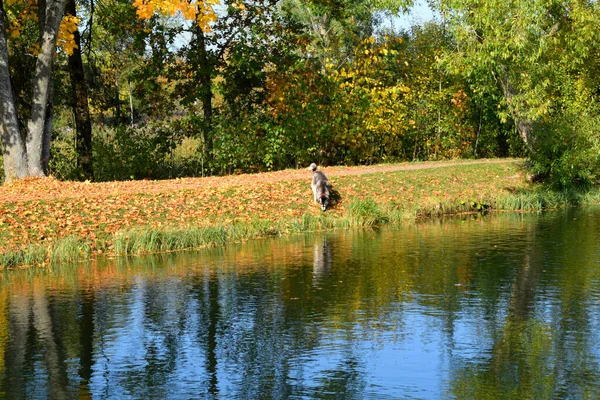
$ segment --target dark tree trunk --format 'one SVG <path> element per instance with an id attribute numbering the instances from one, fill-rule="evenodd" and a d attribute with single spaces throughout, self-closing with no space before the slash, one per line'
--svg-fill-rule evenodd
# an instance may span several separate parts
<path id="1" fill-rule="evenodd" d="M 73 110 L 75 118 L 76 130 L 76 142 L 77 164 L 78 174 L 80 179 L 93 179 L 92 136 L 92 129 L 88 101 L 88 90 L 85 78 L 81 53 L 81 43 L 79 30 L 74 31 L 74 41 L 77 46 L 69 57 L 68 60 L 69 71 L 73 96 Z M 67 0 L 66 13 L 76 17 L 76 5 L 74 0 Z"/>
<path id="2" fill-rule="evenodd" d="M 114 115 L 115 119 L 115 124 L 119 125 L 120 123 L 121 125 L 121 107 L 119 91 L 120 90 L 119 86 L 118 77 L 115 73 L 115 99 L 114 97 L 115 113 Z"/>
<path id="3" fill-rule="evenodd" d="M 44 175 L 49 174 L 49 163 L 50 159 L 53 122 L 53 101 L 54 87 L 52 78 L 50 78 L 48 85 L 48 90 L 46 106 L 46 110 L 43 123 L 41 146 L 41 167 Z M 49 0 L 38 0 L 38 22 L 39 30 L 41 35 L 39 39 L 41 44 L 45 30 L 47 7 Z M 24 141 L 28 140 L 25 136 Z"/>

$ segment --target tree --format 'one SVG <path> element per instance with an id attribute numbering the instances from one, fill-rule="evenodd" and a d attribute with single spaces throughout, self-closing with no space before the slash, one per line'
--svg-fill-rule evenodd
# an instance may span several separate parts
<path id="1" fill-rule="evenodd" d="M 81 43 L 79 30 L 75 28 L 73 36 L 75 46 L 68 57 L 68 64 L 72 90 L 73 100 L 73 108 L 76 126 L 76 138 L 77 168 L 81 178 L 90 180 L 93 179 L 92 148 L 92 127 L 88 101 L 88 90 L 84 72 L 83 62 L 81 52 Z M 67 0 L 67 16 L 73 21 L 77 17 L 75 0 Z"/>
<path id="2" fill-rule="evenodd" d="M 64 12 L 65 0 L 49 0 L 39 2 L 38 8 L 41 39 L 33 78 L 31 112 L 27 123 L 24 147 L 18 123 L 18 114 L 10 77 L 8 46 L 6 36 L 6 14 L 2 3 L 2 20 L 0 28 L 0 71 L 2 107 L 2 142 L 4 148 L 5 176 L 6 181 L 27 176 L 43 176 L 48 160 L 43 158 L 44 134 L 48 135 L 50 131 L 46 127 L 48 108 L 51 90 L 51 80 L 52 62 L 55 50 L 60 22 Z"/>
<path id="3" fill-rule="evenodd" d="M 24 144 L 19 128 L 16 105 L 14 99 L 10 75 L 8 56 L 8 44 L 6 38 L 6 14 L 4 10 L 3 2 L 0 0 L 0 97 L 1 101 L 0 106 L 0 114 L 2 122 L 0 128 L 2 135 L 2 141 L 5 176 L 5 181 L 10 181 L 16 178 L 22 178 L 28 175 L 27 166 L 27 162 Z"/>
<path id="4" fill-rule="evenodd" d="M 472 81 L 476 80 L 484 92 L 493 93 L 497 87 L 503 92 L 498 114 L 503 121 L 512 120 L 534 164 L 534 172 L 539 176 L 551 176 L 553 181 L 561 186 L 576 183 L 592 183 L 599 164 L 597 134 L 600 128 L 599 109 L 595 93 L 599 85 L 598 66 L 600 6 L 597 2 L 582 0 L 559 1 L 497 0 L 483 2 L 474 0 L 439 0 L 434 2 L 448 26 L 456 43 L 455 48 L 445 56 L 445 63 L 449 69 Z"/>
<path id="5" fill-rule="evenodd" d="M 467 0 L 440 1 L 442 14 L 457 41 L 456 51 L 449 55 L 451 66 L 466 76 L 484 74 L 488 76 L 490 84 L 499 85 L 503 91 L 506 110 L 505 119 L 509 116 L 515 120 L 515 124 L 522 139 L 532 150 L 533 146 L 533 123 L 538 115 L 545 112 L 546 99 L 538 93 L 533 93 L 535 88 L 544 89 L 536 84 L 544 82 L 549 76 L 547 47 L 555 32 L 552 24 L 546 19 L 538 17 L 545 14 L 544 6 L 538 1 L 493 1 L 485 3 Z"/>
<path id="6" fill-rule="evenodd" d="M 192 37 L 189 46 L 184 46 L 180 53 L 186 63 L 175 63 L 174 67 L 181 78 L 179 86 L 183 104 L 188 106 L 201 101 L 203 118 L 201 127 L 203 147 L 203 152 L 209 163 L 213 160 L 213 103 L 214 93 L 213 80 L 219 67 L 223 65 L 231 47 L 241 35 L 257 26 L 265 26 L 267 20 L 275 14 L 276 0 L 263 0 L 242 2 L 235 0 L 225 1 L 223 10 L 218 21 L 212 6 L 219 2 L 215 0 L 205 0 L 204 4 L 194 9 L 194 3 L 190 3 L 193 7 L 182 7 L 180 2 L 165 0 L 161 1 L 144 3 L 138 0 L 134 4 L 138 9 L 138 17 L 146 19 L 151 18 L 154 12 L 173 15 L 176 11 L 180 11 L 185 18 L 197 22 L 188 30 Z"/>
<path id="7" fill-rule="evenodd" d="M 282 7 L 289 16 L 303 26 L 311 38 L 310 43 L 305 47 L 311 56 L 320 59 L 321 65 L 325 66 L 327 60 L 343 63 L 353 54 L 355 48 L 361 45 L 362 41 L 373 36 L 383 14 L 397 15 L 407 10 L 413 4 L 412 0 L 322 0 L 303 1 L 297 0 L 284 0 Z"/>
<path id="8" fill-rule="evenodd" d="M 0 0 L 0 98 L 2 102 L 0 106 L 2 142 L 4 158 L 5 181 L 31 176 L 44 176 L 47 169 L 52 121 L 51 115 L 52 69 L 59 31 L 60 24 L 63 17 L 67 0 L 40 0 L 36 3 L 30 0 L 12 2 L 8 5 Z M 19 121 L 19 109 L 18 104 L 22 103 L 14 90 L 11 74 L 8 33 L 13 37 L 18 36 L 20 32 L 9 25 L 12 21 L 7 16 L 6 9 L 11 9 L 11 16 L 19 13 L 13 10 L 28 10 L 23 14 L 29 23 L 37 18 L 39 26 L 39 43 L 32 48 L 37 52 L 35 69 L 33 73 L 30 105 L 26 111 L 28 122 L 21 127 Z M 172 14 L 180 10 L 185 17 L 195 20 L 202 29 L 209 30 L 209 23 L 217 19 L 212 7 L 218 0 L 207 0 L 196 2 L 182 2 L 167 0 L 146 2 L 139 0 L 134 3 L 137 8 L 139 17 L 148 18 L 156 11 Z M 38 16 L 30 10 L 37 7 Z M 78 95 L 80 106 L 84 100 Z M 89 147 L 80 151 L 89 153 Z M 88 146 L 83 139 L 80 144 Z"/>

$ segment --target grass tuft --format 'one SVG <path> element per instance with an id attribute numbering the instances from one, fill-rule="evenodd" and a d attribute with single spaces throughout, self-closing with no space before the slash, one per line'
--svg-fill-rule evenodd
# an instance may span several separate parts
<path id="1" fill-rule="evenodd" d="M 47 257 L 47 249 L 39 245 L 29 245 L 24 248 L 17 250 L 9 250 L 0 256 L 0 266 L 4 269 L 6 269 L 24 266 L 40 265 L 44 263 Z"/>
<path id="2" fill-rule="evenodd" d="M 225 244 L 228 240 L 228 234 L 226 229 L 222 226 L 210 226 L 206 227 L 193 227 L 185 229 L 155 230 L 157 229 L 134 229 L 117 233 L 114 239 L 114 250 L 117 255 L 138 254 L 154 253 L 179 250 L 198 248 L 210 245 Z"/>
<path id="3" fill-rule="evenodd" d="M 56 242 L 50 250 L 50 263 L 58 263 L 75 262 L 87 259 L 92 255 L 92 248 L 89 242 L 76 236 L 70 236 Z"/>
<path id="4" fill-rule="evenodd" d="M 368 198 L 363 200 L 356 200 L 351 203 L 348 210 L 348 215 L 352 226 L 361 227 L 377 226 L 385 223 L 389 221 L 389 217 L 385 214 L 377 203 L 372 198 Z"/>

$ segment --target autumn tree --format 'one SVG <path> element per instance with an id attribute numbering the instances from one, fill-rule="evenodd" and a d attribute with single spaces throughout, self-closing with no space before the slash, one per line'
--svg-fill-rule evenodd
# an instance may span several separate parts
<path id="1" fill-rule="evenodd" d="M 378 64 L 368 64 L 375 52 L 364 54 L 364 41 L 371 39 L 377 25 L 378 6 L 384 3 L 347 1 L 339 2 L 318 1 L 302 2 L 292 0 L 281 2 L 277 24 L 282 27 L 265 39 L 266 47 L 255 46 L 242 52 L 240 46 L 235 45 L 224 71 L 223 93 L 228 101 L 222 111 L 224 120 L 219 124 L 218 163 L 229 170 L 242 169 L 257 170 L 282 168 L 301 165 L 309 159 L 341 163 L 347 155 L 353 160 L 374 160 L 370 155 L 374 146 L 359 145 L 346 129 L 360 132 L 363 118 L 355 117 L 372 114 L 364 108 L 370 97 L 357 84 L 352 91 L 342 83 L 350 77 L 342 77 L 338 72 L 358 59 L 365 61 L 360 67 L 373 68 L 373 75 L 377 75 Z M 240 101 L 235 104 L 228 104 L 236 90 Z M 243 86 L 257 88 L 243 92 Z M 368 73 L 365 68 L 356 76 Z M 363 131 L 362 144 L 368 135 Z M 389 1 L 397 5 L 407 3 Z M 371 93 L 377 92 L 375 88 L 370 87 Z M 358 154 L 368 148 L 364 155 Z"/>
<path id="2" fill-rule="evenodd" d="M 211 125 L 213 109 L 212 100 L 213 96 L 212 81 L 216 61 L 223 56 L 229 39 L 225 38 L 225 43 L 212 40 L 212 44 L 222 45 L 215 51 L 208 47 L 211 45 L 210 38 L 206 36 L 211 32 L 211 24 L 218 19 L 213 7 L 221 2 L 217 0 L 206 0 L 202 2 L 194 2 L 186 3 L 170 0 L 150 1 L 136 0 L 133 5 L 138 8 L 137 15 L 143 19 L 150 19 L 154 13 L 173 15 L 180 12 L 186 19 L 194 22 L 189 29 L 192 37 L 189 46 L 182 51 L 187 55 L 185 64 L 180 64 L 187 70 L 188 77 L 192 78 L 193 85 L 183 98 L 189 99 L 187 105 L 198 99 L 202 104 L 202 109 L 204 118 L 202 132 L 204 148 L 209 160 L 212 154 L 212 144 Z M 242 3 L 231 2 L 231 5 L 227 4 L 227 12 L 234 10 L 239 11 L 238 16 L 245 8 Z"/>

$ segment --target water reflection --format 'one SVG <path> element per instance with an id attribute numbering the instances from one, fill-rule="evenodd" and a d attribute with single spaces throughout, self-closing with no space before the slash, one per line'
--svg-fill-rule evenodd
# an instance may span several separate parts
<path id="1" fill-rule="evenodd" d="M 330 272 L 332 261 L 332 254 L 333 250 L 332 239 L 325 235 L 320 239 L 316 239 L 314 245 L 313 274 L 313 278 L 316 285 L 323 279 L 326 279 Z"/>
<path id="2" fill-rule="evenodd" d="M 141 259 L 120 259 L 76 267 L 64 267 L 54 271 L 15 271 L 2 274 L 0 285 L 0 390 L 6 398 L 276 398 L 419 398 L 495 399 L 500 398 L 596 398 L 599 394 L 600 262 L 599 212 L 578 210 L 544 215 L 510 215 L 421 225 L 393 230 L 347 232 L 255 242 L 192 253 L 165 255 Z"/>

